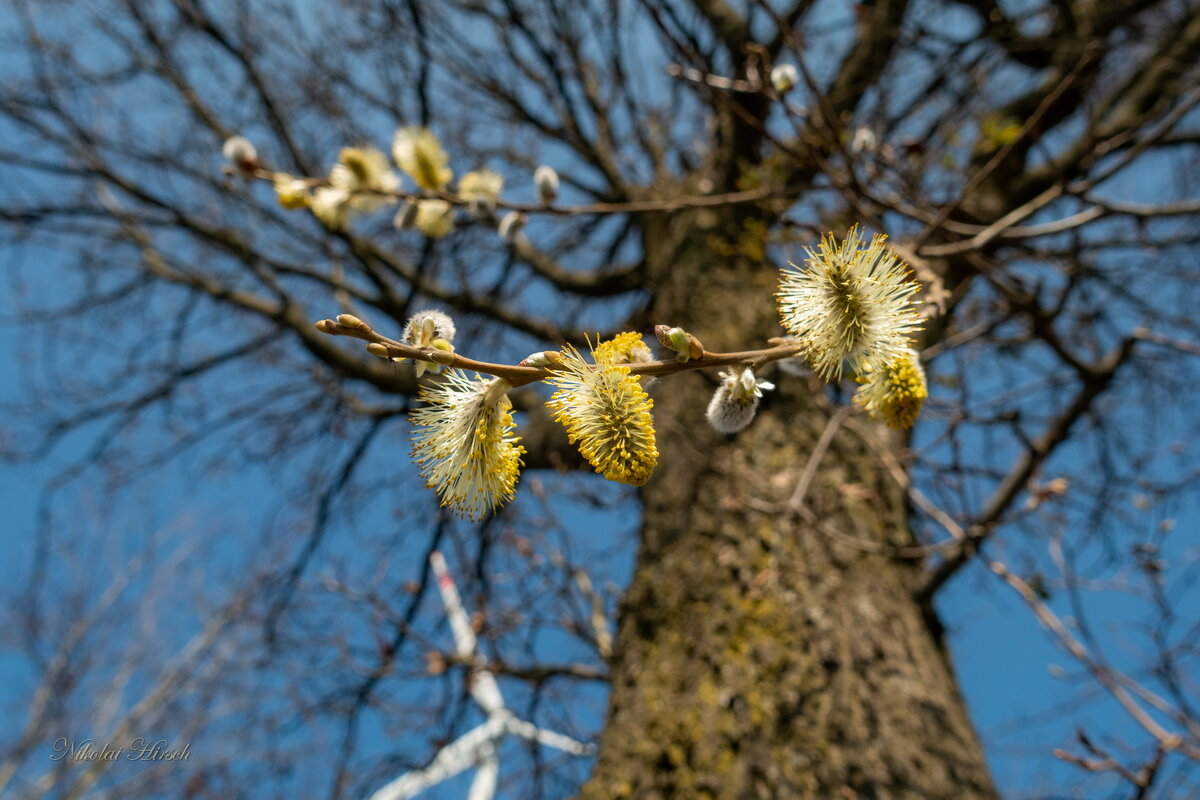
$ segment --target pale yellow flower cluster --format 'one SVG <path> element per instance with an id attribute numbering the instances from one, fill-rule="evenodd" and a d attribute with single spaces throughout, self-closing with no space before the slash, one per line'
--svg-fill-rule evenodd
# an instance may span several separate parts
<path id="1" fill-rule="evenodd" d="M 448 167 L 449 157 L 434 134 L 428 128 L 417 126 L 409 126 L 397 129 L 393 142 L 393 156 L 398 166 L 422 189 L 429 192 L 441 191 L 453 179 L 453 171 Z"/>
<path id="2" fill-rule="evenodd" d="M 400 193 L 400 177 L 392 171 L 392 165 L 381 151 L 370 147 L 343 147 L 327 179 L 298 178 L 283 171 L 271 174 L 278 202 L 286 209 L 308 208 L 328 230 L 344 231 L 356 214 L 373 212 L 402 198 L 406 200 L 394 217 L 394 226 L 401 231 L 416 229 L 429 238 L 441 238 L 454 231 L 460 206 L 469 216 L 492 223 L 504 186 L 503 176 L 487 167 L 462 174 L 454 191 L 449 187 L 454 178 L 449 156 L 434 133 L 424 126 L 404 126 L 396 130 L 392 142 L 392 160 L 417 187 L 417 192 Z M 249 178 L 261 171 L 252 143 L 240 136 L 227 141 L 223 150 L 230 163 L 226 171 L 239 170 Z M 544 164 L 534 172 L 534 182 L 540 201 L 548 206 L 557 196 L 560 180 L 556 171 Z M 515 242 L 526 215 L 509 210 L 497 224 L 497 233 L 505 242 Z"/>
<path id="3" fill-rule="evenodd" d="M 810 249 L 805 269 L 784 270 L 777 298 L 783 326 L 801 341 L 809 364 L 825 380 L 840 378 L 845 364 L 861 376 L 871 368 L 880 368 L 898 357 L 912 342 L 911 334 L 921 328 L 921 320 L 911 297 L 920 286 L 909 278 L 909 270 L 886 245 L 886 237 L 876 234 L 869 246 L 861 247 L 860 231 L 854 226 L 839 245 L 831 235 L 824 238 L 816 251 Z"/>
<path id="4" fill-rule="evenodd" d="M 923 327 L 913 299 L 920 285 L 910 278 L 909 269 L 886 244 L 886 237 L 876 234 L 868 245 L 863 244 L 858 226 L 852 227 L 840 244 L 830 235 L 824 238 L 816 251 L 809 249 L 805 270 L 795 266 L 783 272 L 777 298 L 782 325 L 800 342 L 804 356 L 817 375 L 826 380 L 840 379 L 847 365 L 862 384 L 859 403 L 875 418 L 882 419 L 893 427 L 911 427 L 925 395 L 924 376 L 912 347 L 914 334 Z M 910 388 L 900 392 L 896 380 Z M 921 389 L 915 388 L 918 377 Z"/>
<path id="5" fill-rule="evenodd" d="M 373 212 L 396 202 L 401 183 L 384 153 L 374 148 L 342 148 L 326 183 L 311 190 L 309 182 L 282 172 L 273 174 L 273 182 L 279 204 L 288 209 L 309 208 L 317 219 L 330 230 L 344 230 L 356 214 Z M 453 177 L 448 155 L 432 131 L 419 125 L 397 129 L 393 142 L 393 157 L 397 166 L 421 189 L 422 197 L 411 197 L 396 217 L 396 227 L 402 230 L 416 228 L 429 238 L 440 238 L 452 232 L 455 226 L 455 205 L 438 195 L 446 191 Z M 465 174 L 459 181 L 458 192 L 470 213 L 477 215 L 488 213 L 495 207 L 503 187 L 503 177 L 492 170 L 482 169 Z"/>
<path id="6" fill-rule="evenodd" d="M 501 379 L 470 378 L 464 371 L 450 369 L 441 382 L 420 387 L 420 398 L 428 404 L 409 413 L 415 429 L 413 436 L 413 457 L 428 487 L 436 490 L 442 505 L 471 520 L 481 520 L 498 507 L 512 500 L 525 450 L 519 445 L 511 412 L 512 405 L 506 394 L 509 385 Z"/>
<path id="7" fill-rule="evenodd" d="M 273 184 L 279 204 L 290 210 L 307 207 L 310 201 L 308 183 L 289 174 L 280 172 L 273 175 Z"/>
<path id="8" fill-rule="evenodd" d="M 476 213 L 484 210 L 489 211 L 493 209 L 503 188 L 503 177 L 498 173 L 488 169 L 484 169 L 464 174 L 458 183 L 458 193 L 460 197 L 467 201 L 472 210 Z"/>
<path id="9" fill-rule="evenodd" d="M 396 202 L 395 194 L 400 188 L 399 178 L 392 171 L 385 155 L 376 148 L 347 148 L 340 150 L 338 161 L 331 170 L 328 185 L 317 188 L 308 203 L 313 215 L 331 230 L 341 230 L 345 228 L 352 214 L 373 212 L 386 205 Z M 276 187 L 280 202 L 286 207 L 290 207 L 277 179 Z"/>

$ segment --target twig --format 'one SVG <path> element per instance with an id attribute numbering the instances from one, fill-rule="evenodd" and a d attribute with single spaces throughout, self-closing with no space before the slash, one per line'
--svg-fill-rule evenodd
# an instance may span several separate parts
<path id="1" fill-rule="evenodd" d="M 990 560 L 986 563 L 990 570 L 1003 580 L 1021 596 L 1042 625 L 1056 635 L 1060 642 L 1075 659 L 1079 661 L 1140 726 L 1156 739 L 1163 749 L 1169 751 L 1179 751 L 1191 759 L 1200 760 L 1200 748 L 1187 743 L 1180 734 L 1165 730 L 1129 693 L 1114 676 L 1108 667 L 1095 661 L 1084 645 L 1069 632 L 1064 624 L 1026 581 L 1014 574 L 1002 562 Z"/>
<path id="2" fill-rule="evenodd" d="M 448 352 L 431 347 L 414 347 L 383 336 L 364 322 L 358 320 L 356 325 L 344 325 L 329 318 L 314 323 L 318 330 L 329 335 L 347 336 L 380 345 L 388 358 L 409 358 L 501 377 L 514 388 L 550 377 L 554 369 L 494 363 L 475 360 L 457 353 Z M 702 356 L 682 363 L 675 361 L 655 361 L 627 364 L 632 374 L 658 376 L 693 370 L 724 366 L 741 365 L 756 369 L 768 363 L 797 355 L 801 346 L 795 342 L 784 342 L 765 349 L 728 353 L 716 353 L 705 351 Z"/>
<path id="3" fill-rule="evenodd" d="M 762 81 L 754 82 L 711 74 L 698 69 L 677 64 L 670 64 L 665 68 L 668 75 L 699 83 L 703 83 L 714 88 L 746 93 L 760 93 L 763 89 Z"/>
<path id="4" fill-rule="evenodd" d="M 758 188 L 712 195 L 691 195 L 666 199 L 568 205 L 555 205 L 536 203 L 520 203 L 497 200 L 494 204 L 497 208 L 533 214 L 543 214 L 562 216 L 657 212 L 668 212 L 691 208 L 698 208 L 751 203 L 772 199 L 789 198 L 793 193 L 775 189 L 768 184 Z M 363 190 L 360 194 L 386 196 L 400 201 L 430 199 L 440 199 L 457 206 L 467 206 L 472 202 L 454 193 L 443 190 L 432 194 L 418 192 Z M 329 185 L 328 178 L 299 178 L 310 188 Z M 276 172 L 260 168 L 252 175 L 262 180 L 273 181 Z"/>
<path id="5" fill-rule="evenodd" d="M 792 511 L 799 511 L 804 505 L 804 500 L 821 461 L 836 434 L 849 414 L 851 406 L 841 406 L 828 421 L 811 453 L 788 504 L 787 508 Z"/>
<path id="6" fill-rule="evenodd" d="M 926 241 L 949 217 L 960 205 L 964 199 L 992 173 L 1041 121 L 1042 118 L 1059 98 L 1095 60 L 1100 48 L 1093 42 L 1087 48 L 1074 67 L 1051 92 L 1044 97 L 1035 111 L 1024 123 L 1014 138 L 998 150 L 989 160 L 963 187 L 956 199 L 942 207 L 917 238 L 914 249 L 921 252 Z"/>

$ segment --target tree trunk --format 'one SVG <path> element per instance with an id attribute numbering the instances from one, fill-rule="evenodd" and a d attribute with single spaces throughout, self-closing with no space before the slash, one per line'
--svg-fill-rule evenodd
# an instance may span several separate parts
<path id="1" fill-rule="evenodd" d="M 712 432 L 702 417 L 714 384 L 712 377 L 693 373 L 666 378 L 652 389 L 661 456 L 657 473 L 644 490 L 644 524 L 635 573 L 621 612 L 608 720 L 595 773 L 581 795 L 586 800 L 605 798 L 923 798 L 992 798 L 996 796 L 942 644 L 911 595 L 919 566 L 869 549 L 889 544 L 910 545 L 903 494 L 858 433 L 843 428 L 833 439 L 804 498 L 820 522 L 817 529 L 784 510 L 828 420 L 803 380 L 783 375 L 779 391 L 768 394 L 752 427 L 730 438 Z M 662 269 L 652 322 L 684 325 L 713 350 L 742 349 L 780 333 L 774 312 L 775 266 L 729 253 L 734 236 L 715 237 L 715 218 L 682 214 L 647 227 L 647 257 Z M 904 441 L 872 422 L 861 426 L 876 446 L 899 452 Z"/>

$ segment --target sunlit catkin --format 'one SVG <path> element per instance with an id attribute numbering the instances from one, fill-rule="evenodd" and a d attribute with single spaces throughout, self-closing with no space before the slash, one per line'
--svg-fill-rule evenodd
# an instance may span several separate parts
<path id="1" fill-rule="evenodd" d="M 607 363 L 588 364 L 574 347 L 567 345 L 561 350 L 562 364 L 547 382 L 558 389 L 547 403 L 557 421 L 564 425 L 570 441 L 578 445 L 580 452 L 597 471 L 609 480 L 639 486 L 647 482 L 657 463 L 658 453 L 651 414 L 653 403 L 627 365 Z"/>

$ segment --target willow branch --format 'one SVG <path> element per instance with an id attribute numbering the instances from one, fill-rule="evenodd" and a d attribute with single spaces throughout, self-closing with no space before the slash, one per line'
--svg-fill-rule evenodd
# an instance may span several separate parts
<path id="1" fill-rule="evenodd" d="M 559 205 L 536 203 L 521 203 L 496 200 L 496 208 L 532 214 L 540 213 L 555 216 L 569 216 L 661 212 L 670 212 L 688 209 L 753 203 L 767 200 L 789 198 L 793 194 L 766 185 L 753 189 L 709 195 L 693 195 L 671 198 L 621 202 L 604 202 L 569 205 Z M 444 191 L 429 193 L 402 191 L 387 192 L 362 190 L 361 194 L 376 194 L 402 201 L 438 198 L 457 206 L 468 206 L 470 201 L 455 193 Z M 273 181 L 275 174 L 272 170 L 260 169 L 253 173 L 256 178 Z M 311 187 L 330 185 L 327 178 L 309 178 L 303 180 Z"/>
<path id="2" fill-rule="evenodd" d="M 552 366 L 546 368 L 496 363 L 476 360 L 453 352 L 448 352 L 431 347 L 416 347 L 385 337 L 360 319 L 346 324 L 330 319 L 323 319 L 314 324 L 318 330 L 329 335 L 357 338 L 379 347 L 368 349 L 382 357 L 403 359 L 408 358 L 481 373 L 503 378 L 514 388 L 551 377 L 555 370 Z M 654 361 L 626 364 L 632 375 L 659 376 L 706 368 L 739 365 L 755 369 L 774 361 L 796 356 L 800 350 L 800 343 L 773 338 L 770 348 L 729 353 L 704 352 L 701 356 L 684 362 L 672 361 Z"/>
<path id="3" fill-rule="evenodd" d="M 1130 338 L 1125 340 L 1099 365 L 1081 365 L 1082 385 L 1072 401 L 1054 420 L 1040 438 L 1032 442 L 997 486 L 985 507 L 965 530 L 965 538 L 956 541 L 955 545 L 929 574 L 925 583 L 917 592 L 917 598 L 925 603 L 970 560 L 1001 522 L 1005 513 L 1037 470 L 1063 442 L 1067 441 L 1074 425 L 1091 410 L 1093 403 L 1111 384 L 1118 370 L 1127 360 L 1136 340 Z"/>
<path id="4" fill-rule="evenodd" d="M 1106 665 L 1097 661 L 1082 643 L 1072 634 L 1061 620 L 1038 595 L 1033 588 L 999 561 L 987 561 L 989 569 L 1017 591 L 1041 624 L 1055 635 L 1064 648 L 1091 674 L 1143 729 L 1153 737 L 1165 751 L 1179 751 L 1191 759 L 1200 760 L 1200 748 L 1186 741 L 1180 733 L 1166 730 L 1143 708 L 1135 700 L 1119 682 L 1114 671 Z"/>

